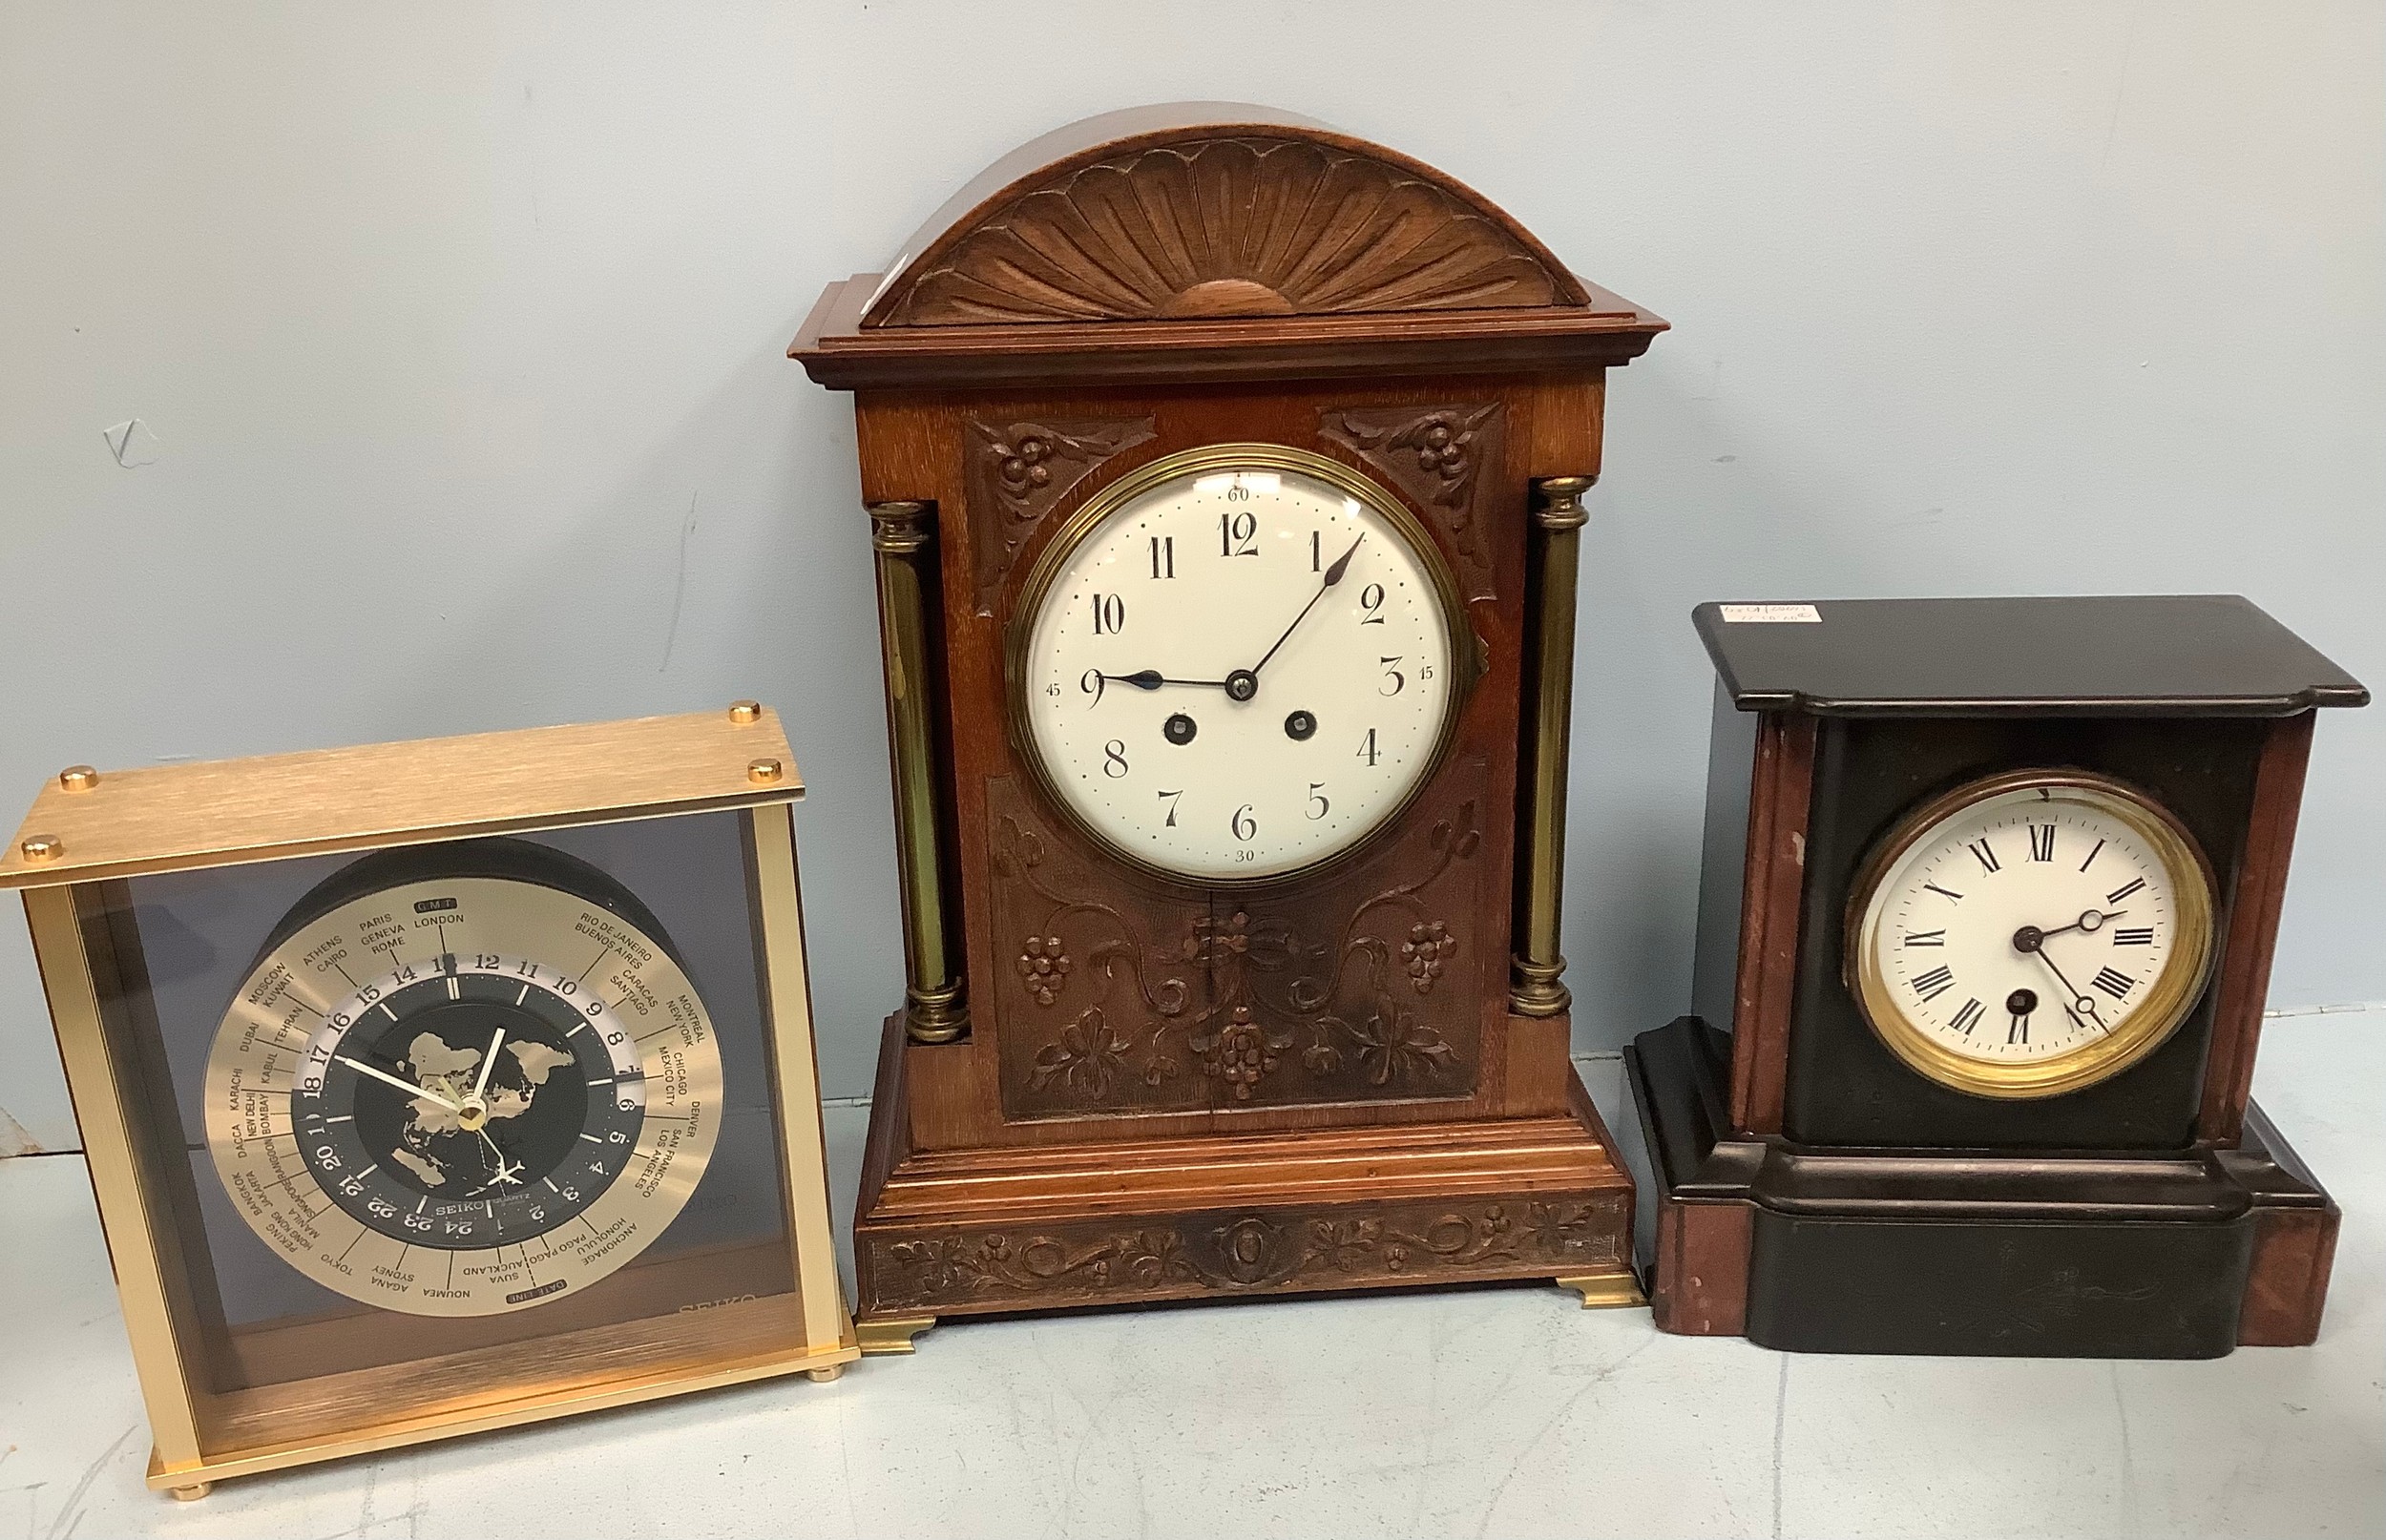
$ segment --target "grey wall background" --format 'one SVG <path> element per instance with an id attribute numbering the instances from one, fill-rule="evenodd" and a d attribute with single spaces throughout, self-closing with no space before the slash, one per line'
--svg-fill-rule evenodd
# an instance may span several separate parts
<path id="1" fill-rule="evenodd" d="M 878 1019 L 901 987 L 870 576 L 845 399 L 815 389 L 781 353 L 825 280 L 876 267 L 953 188 L 1013 145 L 1080 115 L 1152 100 L 1243 98 L 1302 111 L 1445 167 L 1512 211 L 1581 273 L 1667 315 L 1677 329 L 1615 377 L 1583 598 L 1568 921 L 1580 1047 L 1610 1047 L 1685 1004 L 1708 682 L 1685 615 L 1698 599 L 2036 592 L 2243 591 L 2375 685 L 2386 685 L 2386 10 L 2375 4 L 1486 4 L 864 5 L 0 5 L 0 817 L 70 761 L 118 766 L 715 706 L 752 694 L 784 710 L 813 793 L 801 825 L 828 1093 L 866 1094 Z M 2386 825 L 2376 810 L 2386 713 L 2334 713 L 2321 723 L 2272 991 L 2278 1009 L 2386 999 Z M 29 948 L 12 919 L 0 933 L 0 1150 L 75 1142 Z M 120 466 L 102 430 L 137 417 L 133 461 Z"/>

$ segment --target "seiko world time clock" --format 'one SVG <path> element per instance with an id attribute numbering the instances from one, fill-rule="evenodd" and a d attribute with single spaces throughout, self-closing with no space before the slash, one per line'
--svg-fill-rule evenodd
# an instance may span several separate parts
<path id="1" fill-rule="evenodd" d="M 864 1343 L 896 1350 L 940 1315 L 1494 1279 L 1566 1279 L 1601 1303 L 1638 1300 L 1625 1257 L 1631 1192 L 1567 1058 L 1569 1002 L 1557 946 L 1579 532 L 1599 457 L 1605 371 L 1640 354 L 1664 323 L 1576 278 L 1513 219 L 1452 178 L 1395 153 L 1266 109 L 1206 105 L 1094 118 L 1022 148 L 958 195 L 886 271 L 831 285 L 792 350 L 818 382 L 854 392 L 863 490 L 876 545 L 904 903 L 908 996 L 885 1034 L 856 1244 Z"/>
<path id="2" fill-rule="evenodd" d="M 1692 1015 L 1641 1037 L 1627 1055 L 1652 1184 L 1641 1242 L 1660 1326 L 1806 1350 L 2180 1357 L 2313 1340 L 2326 1294 L 2337 1211 L 2248 1095 L 2314 708 L 2365 702 L 2360 685 L 2243 598 L 2207 596 L 1877 601 L 1701 607 L 1696 623 L 1719 672 Z"/>
<path id="3" fill-rule="evenodd" d="M 721 713 L 101 774 L 76 766 L 43 793 L 0 865 L 0 883 L 23 889 L 156 1440 L 150 1485 L 195 1497 L 217 1479 L 777 1374 L 833 1378 L 856 1353 L 829 1237 L 790 809 L 802 789 L 774 717 L 746 701 Z"/>

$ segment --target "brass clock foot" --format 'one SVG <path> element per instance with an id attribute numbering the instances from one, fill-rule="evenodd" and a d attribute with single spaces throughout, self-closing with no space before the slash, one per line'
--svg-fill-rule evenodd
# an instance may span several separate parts
<path id="1" fill-rule="evenodd" d="M 213 1489 L 213 1482 L 200 1482 L 191 1485 L 170 1488 L 171 1495 L 178 1502 L 193 1502 L 207 1496 Z"/>
<path id="2" fill-rule="evenodd" d="M 1648 1302 L 1632 1275 L 1627 1272 L 1620 1274 L 1561 1277 L 1555 1280 L 1559 1287 L 1574 1290 L 1581 1296 L 1583 1309 L 1643 1306 Z"/>
<path id="3" fill-rule="evenodd" d="M 824 1384 L 833 1382 L 842 1376 L 846 1368 L 845 1363 L 832 1363 L 804 1371 L 806 1377 L 816 1383 Z"/>
<path id="4" fill-rule="evenodd" d="M 867 1356 L 914 1353 L 913 1338 L 935 1325 L 937 1318 L 931 1315 L 921 1315 L 863 1320 L 856 1322 L 856 1334 L 861 1351 Z"/>

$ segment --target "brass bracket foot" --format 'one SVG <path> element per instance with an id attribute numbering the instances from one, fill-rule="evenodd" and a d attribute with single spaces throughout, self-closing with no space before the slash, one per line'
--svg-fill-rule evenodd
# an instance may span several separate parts
<path id="1" fill-rule="evenodd" d="M 1583 1308 L 1613 1308 L 1644 1306 L 1648 1302 L 1633 1276 L 1627 1272 L 1622 1274 L 1560 1277 L 1555 1280 L 1559 1287 L 1574 1290 L 1581 1296 Z"/>
<path id="2" fill-rule="evenodd" d="M 199 1482 L 191 1485 L 170 1488 L 170 1495 L 178 1502 L 192 1502 L 206 1497 L 213 1489 L 213 1482 Z"/>
<path id="3" fill-rule="evenodd" d="M 855 1327 L 858 1343 L 863 1354 L 867 1356 L 914 1353 L 913 1338 L 935 1325 L 937 1318 L 931 1315 L 915 1316 L 883 1317 L 857 1321 Z"/>
<path id="4" fill-rule="evenodd" d="M 803 1371 L 806 1377 L 814 1382 L 824 1384 L 833 1382 L 842 1376 L 846 1368 L 845 1363 L 832 1363 Z"/>

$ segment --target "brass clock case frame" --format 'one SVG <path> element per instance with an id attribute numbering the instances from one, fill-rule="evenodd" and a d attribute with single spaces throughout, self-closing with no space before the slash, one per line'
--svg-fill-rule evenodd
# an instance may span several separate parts
<path id="1" fill-rule="evenodd" d="M 1868 858 L 1852 891 L 1842 928 L 1843 980 L 1875 1036 L 1908 1067 L 1934 1082 L 1967 1094 L 1996 1099 L 2031 1100 L 2055 1096 L 2103 1082 L 2143 1060 L 2170 1037 L 2190 1014 L 2211 972 L 2215 957 L 2216 884 L 2208 861 L 2185 823 L 2147 795 L 2115 779 L 2085 771 L 2031 769 L 2001 773 L 1964 783 L 1925 802 L 1894 825 Z M 1873 942 L 1882 918 L 1873 905 L 1880 884 L 1907 852 L 1939 823 L 1990 798 L 2034 789 L 2048 802 L 2062 799 L 2084 803 L 2126 825 L 2145 840 L 2178 886 L 2177 945 L 2154 985 L 2129 1018 L 2104 1036 L 2050 1059 L 2031 1064 L 1981 1063 L 1955 1052 L 1911 1023 L 1896 1003 L 1877 962 Z"/>
<path id="2" fill-rule="evenodd" d="M 1485 645 L 1469 623 L 1455 573 L 1425 524 L 1397 495 L 1356 469 L 1313 451 L 1265 442 L 1224 442 L 1168 454 L 1138 468 L 1094 494 L 1062 523 L 1033 564 L 1005 629 L 1005 716 L 1012 746 L 1042 798 L 1075 832 L 1128 868 L 1175 886 L 1245 891 L 1266 890 L 1314 877 L 1356 857 L 1399 822 L 1441 769 L 1466 705 L 1485 671 Z M 1028 712 L 1028 651 L 1032 631 L 1050 589 L 1078 545 L 1135 499 L 1163 483 L 1204 472 L 1244 469 L 1298 473 L 1325 482 L 1384 517 L 1409 545 L 1430 578 L 1449 635 L 1453 683 L 1423 768 L 1398 801 L 1337 850 L 1296 867 L 1250 878 L 1209 879 L 1169 868 L 1125 848 L 1094 828 L 1063 798 L 1035 741 Z"/>

